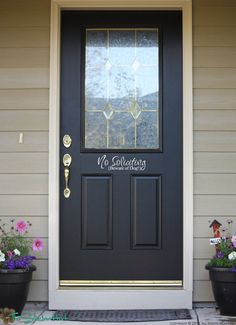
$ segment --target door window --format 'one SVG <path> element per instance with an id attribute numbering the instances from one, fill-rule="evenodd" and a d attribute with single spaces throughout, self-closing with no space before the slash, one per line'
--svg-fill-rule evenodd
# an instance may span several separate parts
<path id="1" fill-rule="evenodd" d="M 85 114 L 84 141 L 85 149 L 159 149 L 160 130 L 159 123 L 160 118 L 159 91 L 159 47 L 158 28 L 140 29 L 116 29 L 86 29 L 85 52 Z"/>

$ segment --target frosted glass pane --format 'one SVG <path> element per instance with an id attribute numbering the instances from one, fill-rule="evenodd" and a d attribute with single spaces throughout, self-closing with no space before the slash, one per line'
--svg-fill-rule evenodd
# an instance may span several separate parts
<path id="1" fill-rule="evenodd" d="M 137 29 L 86 29 L 85 67 L 85 148 L 102 149 L 159 149 L 159 88 L 158 29 Z"/>
<path id="2" fill-rule="evenodd" d="M 133 30 L 110 30 L 109 33 L 109 58 L 112 64 L 117 65 L 131 65 L 135 58 L 135 31 Z"/>
<path id="3" fill-rule="evenodd" d="M 103 98 L 107 98 L 107 74 L 102 67 L 87 67 L 86 70 L 86 75 L 85 90 L 86 98 L 93 98 L 98 99 Z"/>
<path id="4" fill-rule="evenodd" d="M 158 78 L 155 68 L 154 70 L 152 66 L 141 66 L 137 72 L 136 77 L 136 94 L 138 103 L 142 110 L 157 110 L 158 106 Z"/>
<path id="5" fill-rule="evenodd" d="M 157 112 L 155 112 L 145 111 L 140 114 L 137 120 L 137 140 L 136 142 L 137 148 L 155 148 L 159 147 L 158 138 L 157 139 L 156 135 L 158 132 L 158 119 Z"/>
<path id="6" fill-rule="evenodd" d="M 107 33 L 106 31 L 102 31 L 90 30 L 92 31 L 87 30 L 86 37 L 86 66 L 94 66 L 104 64 L 107 58 L 107 52 L 106 48 L 107 38 Z"/>
<path id="7" fill-rule="evenodd" d="M 158 34 L 156 30 L 154 31 L 149 31 L 145 30 L 145 31 L 140 30 L 142 31 L 137 31 L 137 39 L 136 56 L 140 64 L 151 65 L 156 65 L 158 61 L 158 45 L 157 47 L 158 41 Z"/>
<path id="8" fill-rule="evenodd" d="M 135 80 L 133 72 L 131 68 L 132 67 L 123 67 L 115 66 L 111 68 L 109 84 L 109 99 L 110 99 L 115 110 L 129 110 L 132 100 L 134 100 L 135 94 Z"/>
<path id="9" fill-rule="evenodd" d="M 128 113 L 122 112 L 120 113 L 115 113 L 113 117 L 110 121 L 109 140 L 109 146 L 113 148 L 133 148 L 135 143 L 135 124 L 134 120 L 130 114 Z"/>
<path id="10" fill-rule="evenodd" d="M 106 142 L 107 122 L 105 116 L 101 113 L 103 112 L 87 112 L 85 118 L 85 126 L 86 124 L 85 133 L 85 147 L 90 148 L 102 148 L 106 147 L 107 143 Z"/>

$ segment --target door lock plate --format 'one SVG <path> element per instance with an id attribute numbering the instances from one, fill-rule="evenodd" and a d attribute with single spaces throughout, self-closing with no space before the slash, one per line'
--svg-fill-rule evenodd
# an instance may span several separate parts
<path id="1" fill-rule="evenodd" d="M 70 166 L 72 161 L 72 156 L 71 158 L 70 154 L 65 154 L 63 157 L 63 164 L 65 167 L 69 167 Z"/>
<path id="2" fill-rule="evenodd" d="M 63 143 L 64 147 L 69 148 L 71 146 L 72 142 L 72 137 L 71 139 L 70 135 L 66 134 L 67 135 L 64 135 L 63 139 Z"/>

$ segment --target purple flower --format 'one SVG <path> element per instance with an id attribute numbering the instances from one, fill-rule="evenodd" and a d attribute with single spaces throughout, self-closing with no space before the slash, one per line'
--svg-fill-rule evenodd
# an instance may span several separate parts
<path id="1" fill-rule="evenodd" d="M 8 269 L 12 269 L 10 270 L 15 269 L 15 267 L 14 260 L 12 259 L 7 260 L 5 263 L 5 267 Z"/>
<path id="2" fill-rule="evenodd" d="M 215 257 L 218 259 L 223 259 L 224 257 L 224 253 L 220 251 L 216 253 Z"/>
<path id="3" fill-rule="evenodd" d="M 32 262 L 35 258 L 35 256 L 26 256 L 22 257 L 16 260 L 15 263 L 16 268 L 28 268 L 32 263 Z"/>
<path id="4" fill-rule="evenodd" d="M 30 267 L 32 263 L 32 262 L 35 258 L 35 256 L 33 256 L 27 255 L 29 256 L 25 256 L 17 258 L 16 259 L 12 258 L 6 261 L 5 264 L 5 268 L 10 269 L 25 269 Z"/>

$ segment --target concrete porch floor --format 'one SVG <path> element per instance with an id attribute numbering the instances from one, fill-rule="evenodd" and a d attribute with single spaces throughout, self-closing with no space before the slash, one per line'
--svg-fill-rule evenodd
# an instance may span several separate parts
<path id="1" fill-rule="evenodd" d="M 157 322 L 140 322 L 118 323 L 113 323 L 91 322 L 61 321 L 57 321 L 47 320 L 53 316 L 54 311 L 49 311 L 46 303 L 27 303 L 23 312 L 21 316 L 29 316 L 33 319 L 27 324 L 48 325 L 46 324 L 57 325 L 68 325 L 66 324 L 75 325 L 100 325 L 104 324 L 111 325 L 117 324 L 118 325 L 168 325 L 221 325 L 236 324 L 236 317 L 228 317 L 219 315 L 219 311 L 215 308 L 215 304 L 200 303 L 196 304 L 191 312 L 192 319 L 190 320 L 161 321 Z M 24 320 L 22 317 L 22 320 L 18 320 L 14 322 L 15 325 L 19 325 L 26 324 L 26 317 Z"/>

